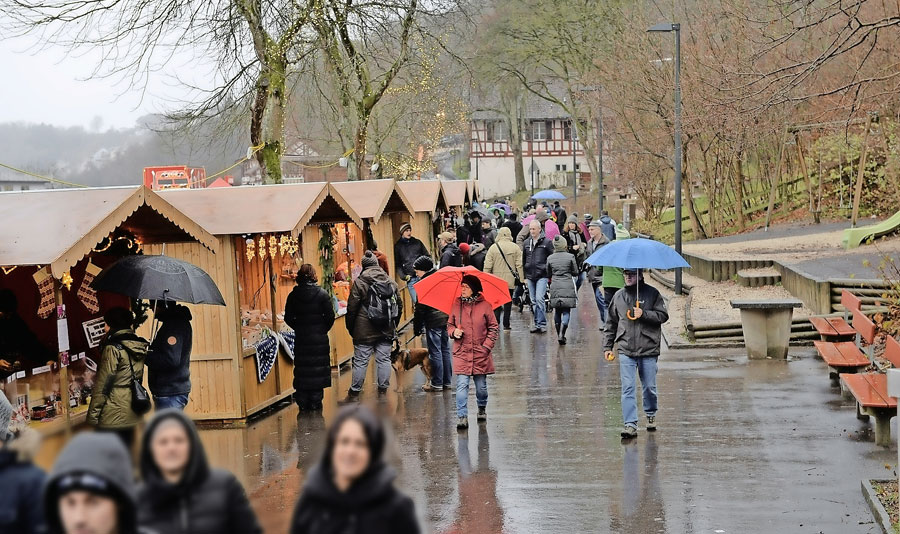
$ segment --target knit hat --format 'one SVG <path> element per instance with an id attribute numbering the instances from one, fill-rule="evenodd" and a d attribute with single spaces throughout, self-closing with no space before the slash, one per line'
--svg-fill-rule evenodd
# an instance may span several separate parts
<path id="1" fill-rule="evenodd" d="M 367 250 L 362 258 L 361 263 L 363 270 L 373 267 L 378 267 L 378 261 L 376 257 L 372 251 Z"/>
<path id="2" fill-rule="evenodd" d="M 460 243 L 459 248 L 462 254 L 466 255 L 470 252 L 470 247 L 468 243 Z"/>
<path id="3" fill-rule="evenodd" d="M 587 221 L 591 221 L 593 220 L 593 216 L 589 213 L 586 213 L 584 216 L 584 220 Z"/>
<path id="4" fill-rule="evenodd" d="M 555 252 L 565 252 L 567 248 L 567 243 L 565 239 L 560 235 L 556 235 L 553 240 L 553 246 Z"/>
<path id="5" fill-rule="evenodd" d="M 12 406 L 6 397 L 3 391 L 0 391 L 0 444 L 9 441 L 12 437 L 12 432 L 8 429 L 12 418 L 13 410 Z"/>
<path id="6" fill-rule="evenodd" d="M 578 225 L 578 220 L 576 215 L 573 214 L 573 215 L 568 216 L 567 221 L 566 219 L 566 224 L 571 223 Z"/>
<path id="7" fill-rule="evenodd" d="M 400 226 L 399 232 L 401 235 L 407 230 L 411 230 L 412 228 L 410 224 L 409 223 L 405 223 Z"/>
<path id="8" fill-rule="evenodd" d="M 447 231 L 444 232 L 438 235 L 439 239 L 448 243 L 455 241 L 455 237 L 454 236 L 451 232 Z"/>
<path id="9" fill-rule="evenodd" d="M 412 267 L 416 270 L 427 272 L 432 270 L 434 267 L 434 263 L 432 259 L 428 256 L 422 255 L 415 260 Z"/>
<path id="10" fill-rule="evenodd" d="M 476 295 L 481 293 L 483 289 L 481 282 L 476 276 L 472 275 L 465 275 L 462 279 L 461 283 L 469 286 L 473 293 Z"/>

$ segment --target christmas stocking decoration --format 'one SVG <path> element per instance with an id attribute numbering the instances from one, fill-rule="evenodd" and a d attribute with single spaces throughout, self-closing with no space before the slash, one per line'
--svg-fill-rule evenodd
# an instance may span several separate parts
<path id="1" fill-rule="evenodd" d="M 92 314 L 97 314 L 100 309 L 96 290 L 90 287 L 96 275 L 100 273 L 101 269 L 97 266 L 89 262 L 86 268 L 84 277 L 77 293 L 78 298 L 88 311 Z"/>
<path id="2" fill-rule="evenodd" d="M 54 308 L 54 294 L 53 279 L 50 273 L 45 269 L 41 269 L 32 276 L 37 284 L 40 296 L 37 313 L 40 318 L 45 319 L 49 317 L 53 312 Z"/>

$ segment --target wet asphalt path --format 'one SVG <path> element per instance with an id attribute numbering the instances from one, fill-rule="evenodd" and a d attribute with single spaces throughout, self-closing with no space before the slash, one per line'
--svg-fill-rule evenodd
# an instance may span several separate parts
<path id="1" fill-rule="evenodd" d="M 663 351 L 658 380 L 660 396 L 659 432 L 645 433 L 643 414 L 638 439 L 622 442 L 618 367 L 603 360 L 597 312 L 583 287 L 581 308 L 573 317 L 569 344 L 560 348 L 552 334 L 534 335 L 527 333 L 528 312 L 514 315 L 512 332 L 502 332 L 495 353 L 497 372 L 489 381 L 488 424 L 474 425 L 474 389 L 470 403 L 472 425 L 468 431 L 456 432 L 454 395 L 421 392 L 421 372 L 406 372 L 385 399 L 377 400 L 370 375 L 363 397 L 395 426 L 390 459 L 399 471 L 398 485 L 414 498 L 427 532 L 471 534 L 585 532 L 762 533 L 773 532 L 878 533 L 860 491 L 860 479 L 891 477 L 897 466 L 896 438 L 890 450 L 875 447 L 870 425 L 856 420 L 854 408 L 831 387 L 824 364 L 808 349 L 793 349 L 791 362 L 748 362 L 742 351 L 716 349 Z M 350 382 L 346 371 L 327 392 L 324 416 L 297 415 L 296 407 L 287 407 L 240 429 L 203 431 L 213 463 L 233 469 L 245 483 L 268 533 L 284 532 L 303 480 L 303 470 L 315 460 L 327 423 Z"/>

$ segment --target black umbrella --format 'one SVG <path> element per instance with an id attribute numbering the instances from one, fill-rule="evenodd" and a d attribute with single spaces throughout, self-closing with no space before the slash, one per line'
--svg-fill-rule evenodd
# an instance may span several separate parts
<path id="1" fill-rule="evenodd" d="M 122 258 L 99 273 L 91 285 L 95 289 L 125 295 L 133 298 L 154 300 L 183 302 L 195 304 L 206 304 L 225 305 L 225 301 L 215 283 L 207 273 L 195 265 L 163 255 L 136 255 Z"/>

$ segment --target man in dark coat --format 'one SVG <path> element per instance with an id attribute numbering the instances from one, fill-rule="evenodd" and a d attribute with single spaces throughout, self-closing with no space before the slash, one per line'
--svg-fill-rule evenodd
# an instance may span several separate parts
<path id="1" fill-rule="evenodd" d="M 377 366 L 376 374 L 379 393 L 386 393 L 389 383 L 391 371 L 391 344 L 396 335 L 395 330 L 402 312 L 402 303 L 397 285 L 379 266 L 371 251 L 367 251 L 361 260 L 362 272 L 353 282 L 347 304 L 346 325 L 353 340 L 354 347 L 352 380 L 346 401 L 357 400 L 363 386 L 369 363 L 374 354 Z M 389 287 L 393 294 L 387 298 L 396 299 L 398 316 L 387 324 L 379 326 L 370 320 L 367 304 L 371 298 L 370 291 Z"/>
<path id="2" fill-rule="evenodd" d="M 655 288 L 644 283 L 637 270 L 625 269 L 625 287 L 617 292 L 609 304 L 605 343 L 605 356 L 608 361 L 615 359 L 614 348 L 616 344 L 620 361 L 621 400 L 624 423 L 624 428 L 621 434 L 623 438 L 633 438 L 637 436 L 638 415 L 636 397 L 636 375 L 640 376 L 643 392 L 643 409 L 647 417 L 647 431 L 655 431 L 658 402 L 656 383 L 657 361 L 660 354 L 661 334 L 661 325 L 669 319 L 663 298 Z"/>
<path id="3" fill-rule="evenodd" d="M 209 467 L 201 440 L 192 421 L 180 411 L 168 410 L 155 414 L 145 429 L 139 464 L 142 482 L 137 492 L 137 511 L 139 524 L 161 534 L 263 534 L 242 485 L 228 470 Z M 187 438 L 187 449 L 172 436 Z M 157 433 L 168 432 L 164 440 L 156 440 Z M 178 424 L 181 428 L 173 427 L 165 427 Z"/>
<path id="4" fill-rule="evenodd" d="M 547 292 L 549 283 L 547 268 L 547 260 L 553 252 L 552 241 L 546 238 L 540 224 L 537 220 L 532 220 L 529 224 L 529 234 L 522 244 L 523 250 L 523 267 L 534 314 L 534 323 L 529 332 L 536 333 L 545 333 L 547 328 L 546 312 L 544 298 Z"/>
<path id="5" fill-rule="evenodd" d="M 187 307 L 172 303 L 157 303 L 156 318 L 160 321 L 161 325 L 147 355 L 148 381 L 149 387 L 154 399 L 154 405 L 157 410 L 168 408 L 184 409 L 187 404 L 191 389 L 190 372 L 190 357 L 192 349 L 192 340 L 191 313 Z"/>
<path id="6" fill-rule="evenodd" d="M 312 264 L 303 264 L 297 274 L 297 284 L 287 298 L 284 319 L 286 324 L 295 331 L 294 358 L 294 399 L 300 410 L 321 410 L 324 393 L 324 389 L 331 386 L 331 355 L 328 333 L 336 320 L 332 298 L 317 283 L 317 276 Z"/>
<path id="7" fill-rule="evenodd" d="M 512 212 L 508 219 L 504 222 L 502 226 L 509 228 L 512 236 L 515 237 L 519 235 L 522 229 L 522 225 L 519 221 L 518 213 Z"/>
<path id="8" fill-rule="evenodd" d="M 449 338 L 446 327 L 448 319 L 448 314 L 418 302 L 415 306 L 414 321 L 414 335 L 425 335 L 433 371 L 430 383 L 426 383 L 423 387 L 423 391 L 434 392 L 439 392 L 451 387 L 452 375 L 452 356 Z M 416 270 L 422 280 L 436 272 L 432 259 L 427 256 L 422 256 L 415 261 Z"/>
<path id="9" fill-rule="evenodd" d="M 567 221 L 568 217 L 566 210 L 560 205 L 559 201 L 554 201 L 553 211 L 556 216 L 557 223 L 561 226 Z"/>
<path id="10" fill-rule="evenodd" d="M 441 253 L 439 267 L 442 268 L 447 266 L 460 267 L 463 265 L 461 252 L 459 247 L 455 241 L 453 234 L 450 232 L 444 232 L 438 236 Z"/>
<path id="11" fill-rule="evenodd" d="M 121 440 L 110 434 L 104 433 L 84 432 L 74 436 L 57 458 L 44 489 L 44 510 L 50 534 L 73 534 L 87 532 L 102 534 L 135 534 L 143 531 L 138 529 L 134 478 L 130 455 Z M 93 509 L 93 513 L 82 513 L 82 509 L 89 506 Z"/>
<path id="12" fill-rule="evenodd" d="M 469 214 L 469 223 L 467 226 L 468 237 L 465 242 L 470 244 L 482 242 L 483 233 L 482 224 L 482 214 L 476 210 L 472 210 Z"/>
<path id="13" fill-rule="evenodd" d="M 395 268 L 398 276 L 406 282 L 413 305 L 417 300 L 417 296 L 414 289 L 414 284 L 418 281 L 413 264 L 418 257 L 425 255 L 429 255 L 427 248 L 422 241 L 412 236 L 412 226 L 408 223 L 404 223 L 400 228 L 400 232 L 401 236 L 395 244 L 394 250 L 395 256 Z"/>
<path id="14" fill-rule="evenodd" d="M 0 482 L 0 532 L 27 534 L 43 534 L 46 528 L 42 497 L 43 485 L 46 477 L 43 471 L 33 463 L 34 456 L 40 447 L 41 436 L 35 429 L 24 428 L 15 433 L 9 431 L 9 425 L 13 410 L 4 393 L 0 390 Z"/>

